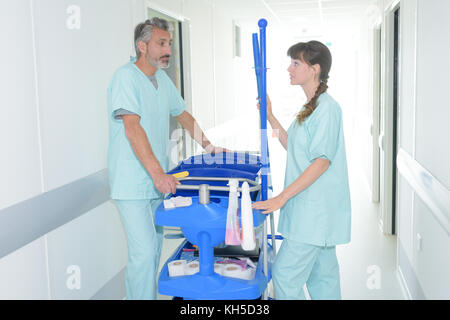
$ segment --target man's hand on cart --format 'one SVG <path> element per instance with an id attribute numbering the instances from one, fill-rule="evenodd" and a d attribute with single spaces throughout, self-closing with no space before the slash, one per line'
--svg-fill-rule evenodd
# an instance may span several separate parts
<path id="1" fill-rule="evenodd" d="M 166 193 L 170 193 L 175 194 L 176 192 L 176 185 L 180 185 L 181 183 L 172 175 L 171 175 L 163 173 L 157 175 L 153 178 L 155 186 L 159 192 L 166 194 Z"/>
<path id="2" fill-rule="evenodd" d="M 271 199 L 264 201 L 257 202 L 253 203 L 252 207 L 253 209 L 262 210 L 262 214 L 269 214 L 283 207 L 287 201 L 281 194 Z"/>

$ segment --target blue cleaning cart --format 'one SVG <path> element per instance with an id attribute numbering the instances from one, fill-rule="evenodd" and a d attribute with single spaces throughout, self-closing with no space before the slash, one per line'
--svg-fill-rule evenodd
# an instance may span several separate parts
<path id="1" fill-rule="evenodd" d="M 192 206 L 166 210 L 161 203 L 156 212 L 156 225 L 180 227 L 186 239 L 162 268 L 158 283 L 160 294 L 189 299 L 249 299 L 268 298 L 267 285 L 271 278 L 271 263 L 276 252 L 267 241 L 267 216 L 262 214 L 257 210 L 253 210 L 254 227 L 262 229 L 259 236 L 259 257 L 254 278 L 250 280 L 245 280 L 222 276 L 214 272 L 214 247 L 223 244 L 225 237 L 229 189 L 227 185 L 230 179 L 239 179 L 239 189 L 243 182 L 248 182 L 252 201 L 263 201 L 268 199 L 270 169 L 267 137 L 266 64 L 266 32 L 267 20 L 261 19 L 258 23 L 260 30 L 260 44 L 257 34 L 253 34 L 253 44 L 258 93 L 261 101 L 261 155 L 252 155 L 248 153 L 224 153 L 213 155 L 209 154 L 192 157 L 183 162 L 168 174 L 173 174 L 188 171 L 190 176 L 181 179 L 176 194 L 168 196 L 192 196 Z M 184 249 L 191 248 L 193 244 L 199 247 L 199 272 L 193 275 L 173 277 L 169 277 L 168 264 L 172 261 L 180 259 Z M 275 241 L 273 215 L 270 214 L 272 237 L 272 246 Z"/>
<path id="2" fill-rule="evenodd" d="M 156 212 L 156 224 L 167 226 L 180 227 L 182 232 L 186 239 L 162 268 L 158 284 L 160 294 L 179 297 L 187 299 L 215 299 L 219 300 L 244 299 L 257 299 L 263 295 L 269 281 L 272 256 L 272 251 L 266 240 L 259 241 L 261 246 L 268 245 L 265 256 L 264 250 L 260 250 L 260 257 L 258 261 L 254 278 L 249 280 L 225 277 L 214 272 L 214 247 L 224 243 L 225 237 L 229 189 L 227 185 L 229 179 L 239 179 L 240 185 L 246 180 L 250 186 L 251 199 L 259 202 L 261 194 L 260 176 L 261 166 L 260 157 L 246 153 L 224 153 L 213 155 L 202 155 L 190 158 L 171 171 L 170 174 L 189 171 L 189 177 L 179 179 L 181 183 L 175 196 L 192 196 L 192 205 L 188 207 L 171 209 L 165 209 L 162 203 Z M 169 277 L 168 264 L 172 261 L 180 259 L 183 249 L 192 247 L 192 245 L 198 246 L 200 271 L 196 274 L 187 276 Z M 258 210 L 254 210 L 253 217 L 255 228 L 261 227 L 267 216 L 262 214 Z M 209 191 L 209 197 L 204 197 L 198 194 L 205 185 Z M 267 278 L 264 271 L 264 261 L 268 267 Z"/>

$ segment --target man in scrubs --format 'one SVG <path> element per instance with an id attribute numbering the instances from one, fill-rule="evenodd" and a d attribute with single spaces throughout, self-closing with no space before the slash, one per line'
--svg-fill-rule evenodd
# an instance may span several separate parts
<path id="1" fill-rule="evenodd" d="M 163 233 L 162 227 L 154 225 L 154 214 L 165 193 L 175 193 L 178 181 L 175 177 L 166 174 L 169 163 L 169 117 L 173 116 L 208 153 L 222 153 L 223 149 L 212 146 L 195 120 L 185 109 L 186 105 L 173 83 L 162 68 L 168 68 L 171 51 L 171 37 L 167 21 L 158 18 L 154 18 L 138 25 L 135 30 L 135 46 L 137 57 L 117 70 L 113 76 L 108 89 L 109 138 L 108 163 L 111 197 L 116 203 L 126 233 L 128 246 L 128 264 L 126 270 L 126 291 L 127 299 L 156 299 L 157 295 L 156 283 Z"/>

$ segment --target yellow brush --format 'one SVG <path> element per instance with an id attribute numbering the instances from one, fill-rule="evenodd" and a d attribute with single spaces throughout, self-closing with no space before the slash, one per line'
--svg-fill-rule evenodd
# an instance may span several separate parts
<path id="1" fill-rule="evenodd" d="M 173 174 L 174 177 L 178 179 L 184 178 L 189 176 L 189 172 L 187 171 L 183 171 L 185 172 L 180 172 Z"/>

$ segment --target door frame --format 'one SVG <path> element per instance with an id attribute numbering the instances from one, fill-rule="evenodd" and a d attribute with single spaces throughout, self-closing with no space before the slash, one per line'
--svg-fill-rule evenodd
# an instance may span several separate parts
<path id="1" fill-rule="evenodd" d="M 147 20 L 148 9 L 151 9 L 169 17 L 179 22 L 179 29 L 181 42 L 179 43 L 179 47 L 181 56 L 179 61 L 181 70 L 180 71 L 180 78 L 182 94 L 187 107 L 186 111 L 192 114 L 192 94 L 191 67 L 190 26 L 190 19 L 189 19 L 181 14 L 176 13 L 156 4 L 152 1 L 146 0 L 144 6 L 145 16 Z M 178 123 L 178 129 L 183 133 L 179 136 L 177 145 L 178 161 L 181 161 L 193 155 L 195 150 L 195 142 L 188 133 L 187 135 Z"/>
<path id="2" fill-rule="evenodd" d="M 380 21 L 374 25 L 372 29 L 373 34 L 373 58 L 372 71 L 373 75 L 372 82 L 373 86 L 372 97 L 372 124 L 371 128 L 372 144 L 372 202 L 376 203 L 380 203 L 380 156 L 381 156 L 379 143 L 380 131 L 381 91 L 381 75 L 382 71 L 381 67 L 382 51 L 382 23 Z"/>
<path id="3" fill-rule="evenodd" d="M 392 235 L 396 233 L 396 215 L 392 204 L 397 203 L 398 195 L 393 173 L 395 162 L 394 151 L 394 142 L 397 146 L 397 141 L 394 141 L 394 125 L 399 129 L 399 121 L 393 111 L 394 99 L 394 92 L 393 88 L 394 78 L 394 47 L 395 13 L 400 7 L 400 0 L 393 0 L 389 6 L 384 10 L 382 32 L 383 41 L 382 42 L 382 65 L 381 88 L 381 115 L 379 144 L 381 157 L 380 162 L 380 216 L 379 220 L 380 228 L 383 233 Z M 401 57 L 401 29 L 399 25 L 399 40 L 398 44 L 399 50 L 398 56 Z M 400 89 L 401 69 L 401 63 L 399 63 L 398 70 L 398 81 L 397 85 Z M 397 91 L 397 106 L 401 106 L 400 99 L 400 91 Z M 396 119 L 398 123 L 394 123 Z"/>

